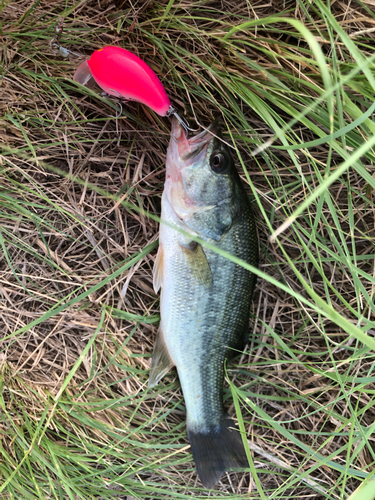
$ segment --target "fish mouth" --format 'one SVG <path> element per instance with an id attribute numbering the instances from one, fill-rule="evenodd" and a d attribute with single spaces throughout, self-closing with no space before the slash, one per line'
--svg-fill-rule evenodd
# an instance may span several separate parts
<path id="1" fill-rule="evenodd" d="M 191 163 L 190 161 L 197 157 L 201 152 L 207 149 L 211 142 L 220 140 L 221 136 L 221 129 L 218 117 L 210 124 L 208 128 L 203 130 L 196 135 L 189 138 L 185 130 L 177 118 L 174 117 L 172 121 L 171 142 L 170 147 L 175 150 L 175 158 L 184 163 Z"/>
<path id="2" fill-rule="evenodd" d="M 188 180 L 194 170 L 203 168 L 207 161 L 208 157 L 215 149 L 219 145 L 221 132 L 218 118 L 214 120 L 208 128 L 203 130 L 196 135 L 189 138 L 187 132 L 175 116 L 172 120 L 172 125 L 171 138 L 168 149 L 166 163 L 166 172 L 165 195 L 178 218 L 183 221 L 199 211 L 204 211 L 212 208 L 198 202 L 193 196 L 190 189 L 186 190 L 189 184 Z"/>

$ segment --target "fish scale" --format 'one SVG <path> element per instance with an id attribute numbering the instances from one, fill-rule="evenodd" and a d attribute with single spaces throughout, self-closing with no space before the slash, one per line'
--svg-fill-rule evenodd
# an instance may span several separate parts
<path id="1" fill-rule="evenodd" d="M 255 284 L 255 275 L 214 251 L 193 241 L 192 237 L 196 236 L 255 266 L 258 261 L 258 246 L 255 225 L 247 197 L 226 146 L 207 132 L 188 139 L 178 123 L 172 122 L 172 136 L 167 155 L 167 177 L 163 193 L 159 248 L 154 271 L 154 283 L 156 291 L 161 286 L 160 329 L 154 351 L 149 385 L 153 387 L 172 366 L 176 366 L 187 408 L 187 430 L 199 477 L 205 486 L 211 487 L 218 481 L 224 470 L 248 466 L 242 439 L 233 422 L 226 414 L 223 404 L 223 391 L 224 361 L 237 349 L 242 348 L 248 327 L 250 301 Z M 223 173 L 216 173 L 211 165 L 215 156 L 229 164 Z M 219 126 L 214 123 L 210 130 L 220 134 Z"/>

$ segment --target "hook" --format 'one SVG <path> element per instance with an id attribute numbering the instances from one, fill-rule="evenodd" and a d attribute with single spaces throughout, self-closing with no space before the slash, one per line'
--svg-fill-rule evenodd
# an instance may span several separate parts
<path id="1" fill-rule="evenodd" d="M 63 27 L 64 19 L 61 17 L 58 22 L 55 28 L 55 36 L 50 40 L 49 44 L 52 50 L 56 53 L 58 53 L 60 49 L 59 38 L 61 35 L 63 31 Z"/>
<path id="2" fill-rule="evenodd" d="M 112 118 L 116 119 L 120 118 L 121 114 L 122 116 L 123 108 L 122 103 L 120 100 L 118 103 L 120 107 L 120 110 L 116 116 L 110 115 L 108 115 Z"/>
<path id="3" fill-rule="evenodd" d="M 198 132 L 200 128 L 196 129 L 190 128 L 188 122 L 184 119 L 179 116 L 177 112 L 173 107 L 174 106 L 170 106 L 166 115 L 168 117 L 172 116 L 173 115 L 175 116 L 187 133 L 188 133 L 188 131 L 194 132 Z"/>
<path id="4" fill-rule="evenodd" d="M 71 54 L 75 56 L 82 57 L 81 55 L 73 52 L 59 45 L 59 39 L 62 34 L 63 30 L 64 18 L 61 17 L 58 22 L 55 28 L 55 36 L 50 40 L 49 44 L 52 51 L 57 54 L 61 55 L 61 56 L 66 58 Z"/>
<path id="5" fill-rule="evenodd" d="M 120 107 L 120 111 L 119 112 L 116 116 L 110 115 L 108 115 L 112 118 L 117 119 L 121 116 L 123 111 L 123 107 L 122 104 L 127 102 L 127 98 L 126 100 L 117 90 L 113 89 L 108 89 L 112 92 L 114 92 L 118 94 L 118 97 L 111 96 L 111 95 L 106 92 L 102 93 L 102 95 L 113 101 L 118 103 Z"/>

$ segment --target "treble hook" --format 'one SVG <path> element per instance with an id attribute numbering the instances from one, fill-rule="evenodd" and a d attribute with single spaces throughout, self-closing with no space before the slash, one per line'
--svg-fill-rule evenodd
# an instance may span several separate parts
<path id="1" fill-rule="evenodd" d="M 57 54 L 61 55 L 61 56 L 66 58 L 71 54 L 75 56 L 82 57 L 81 55 L 73 52 L 59 45 L 59 39 L 63 32 L 63 30 L 64 18 L 61 17 L 58 22 L 55 28 L 55 36 L 50 40 L 49 44 L 52 51 Z"/>
<path id="2" fill-rule="evenodd" d="M 172 115 L 176 117 L 176 118 L 185 130 L 187 134 L 189 132 L 187 131 L 195 132 L 199 131 L 199 128 L 197 129 L 190 128 L 188 122 L 179 116 L 177 112 L 173 107 L 171 105 L 167 112 L 166 116 L 168 117 L 172 116 Z"/>
<path id="3" fill-rule="evenodd" d="M 61 35 L 63 31 L 63 27 L 64 19 L 60 18 L 55 28 L 55 36 L 50 40 L 49 44 L 52 50 L 56 53 L 58 53 L 60 49 L 59 38 Z"/>
<path id="4" fill-rule="evenodd" d="M 110 115 L 108 116 L 115 119 L 121 118 L 119 117 L 122 115 L 123 109 L 122 102 L 120 101 L 118 101 L 118 103 L 120 107 L 120 109 L 117 115 L 116 116 Z M 114 99 L 111 100 L 115 101 Z M 125 100 L 124 102 L 126 102 Z"/>
<path id="5" fill-rule="evenodd" d="M 113 89 L 108 89 L 112 92 L 116 92 L 119 96 L 117 97 L 112 96 L 106 92 L 102 93 L 101 95 L 105 97 L 108 97 L 108 99 L 119 104 L 120 108 L 120 109 L 119 113 L 115 116 L 111 115 L 108 116 L 115 119 L 117 119 L 121 116 L 123 111 L 123 107 L 122 104 L 127 102 L 127 98 L 126 100 L 117 90 Z"/>
<path id="6" fill-rule="evenodd" d="M 108 115 L 112 118 L 118 119 L 121 115 L 123 110 L 122 104 L 127 102 L 128 100 L 123 97 L 117 90 L 113 89 L 108 89 L 112 92 L 114 92 L 119 95 L 116 97 L 112 96 L 106 92 L 102 93 L 103 96 L 108 98 L 113 101 L 118 103 L 120 107 L 120 111 L 116 116 Z M 175 109 L 171 105 L 165 116 L 168 117 L 174 115 L 188 134 L 188 131 L 195 132 L 199 131 L 199 129 L 194 129 L 190 127 L 187 121 L 180 117 Z"/>

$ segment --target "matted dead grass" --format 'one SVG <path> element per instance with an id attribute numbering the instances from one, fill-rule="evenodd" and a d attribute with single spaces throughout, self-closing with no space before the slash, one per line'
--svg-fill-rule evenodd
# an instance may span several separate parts
<path id="1" fill-rule="evenodd" d="M 159 215 L 170 124 L 139 104 L 129 103 L 120 119 L 110 119 L 118 106 L 88 90 L 85 95 L 70 79 L 81 58 L 73 55 L 65 59 L 51 51 L 48 43 L 63 8 L 58 1 L 15 1 L 2 8 L 0 120 L 1 160 L 0 226 L 2 251 L 0 257 L 0 348 L 1 384 L 0 435 L 3 459 L 0 498 L 52 498 L 53 487 L 64 498 L 109 498 L 109 490 L 118 492 L 120 498 L 180 498 L 259 497 L 253 473 L 225 474 L 216 491 L 200 490 L 185 432 L 185 410 L 175 371 L 154 392 L 147 390 L 148 369 L 158 322 L 158 298 L 152 289 L 152 268 L 157 246 L 158 223 L 146 214 Z M 319 182 L 317 171 L 324 177 L 328 153 L 327 143 L 297 153 L 300 171 L 296 171 L 288 151 L 270 149 L 254 159 L 248 148 L 273 137 L 274 131 L 241 95 L 238 79 L 246 80 L 252 91 L 287 123 L 291 114 L 266 97 L 272 74 L 296 93 L 287 97 L 297 110 L 304 106 L 297 93 L 318 97 L 312 85 L 321 85 L 319 69 L 305 60 L 308 45 L 282 27 L 239 34 L 231 47 L 221 42 L 226 26 L 279 13 L 301 20 L 314 33 L 327 57 L 332 57 L 332 45 L 324 25 L 294 2 L 180 2 L 170 8 L 175 17 L 168 23 L 164 17 L 168 2 L 118 2 L 83 1 L 67 13 L 61 44 L 84 57 L 103 45 L 122 45 L 146 60 L 160 75 L 175 106 L 194 114 L 206 126 L 220 107 L 231 124 L 243 160 L 263 208 L 276 228 Z M 228 372 L 235 385 L 268 417 L 328 461 L 317 460 L 242 401 L 241 407 L 256 470 L 267 498 L 346 498 L 373 468 L 375 453 L 371 431 L 375 416 L 374 402 L 373 355 L 332 321 L 268 281 L 259 279 L 252 309 L 252 330 L 249 345 Z M 347 305 L 360 312 L 372 336 L 373 309 L 353 278 L 350 266 L 334 262 L 342 237 L 357 256 L 351 264 L 361 271 L 364 291 L 373 299 L 374 230 L 375 218 L 372 189 L 354 169 L 329 189 L 336 216 L 325 200 L 315 228 L 315 205 L 280 237 L 279 243 L 269 243 L 270 231 L 255 200 L 253 204 L 259 232 L 262 271 L 309 299 L 284 255 L 283 249 L 316 293 L 354 324 L 358 321 Z M 361 49 L 370 55 L 374 38 L 373 2 L 335 2 L 331 7 L 336 19 L 352 39 L 366 36 Z M 86 457 L 91 474 L 79 485 L 81 493 L 68 491 L 55 463 L 67 465 L 65 479 L 76 456 Z M 312 129 L 298 122 L 293 129 L 303 143 L 317 138 Z M 336 58 L 352 63 L 346 47 L 337 39 Z M 331 170 L 343 161 L 341 155 L 332 150 Z M 370 152 L 365 168 L 374 175 Z M 309 259 L 303 241 L 320 265 Z M 367 432 L 366 444 L 353 438 Z M 365 102 L 357 91 L 359 105 L 365 112 Z M 356 472 L 336 470 L 333 463 Z M 299 177 L 308 178 L 309 185 L 301 184 Z M 139 207 L 139 213 L 121 202 Z M 295 357 L 278 342 L 279 337 Z M 227 405 L 233 400 L 227 389 Z M 355 231 L 349 217 L 354 213 Z"/>

